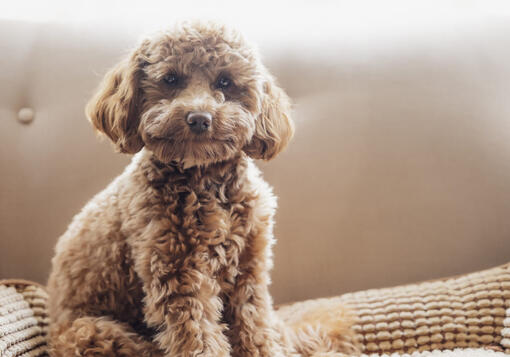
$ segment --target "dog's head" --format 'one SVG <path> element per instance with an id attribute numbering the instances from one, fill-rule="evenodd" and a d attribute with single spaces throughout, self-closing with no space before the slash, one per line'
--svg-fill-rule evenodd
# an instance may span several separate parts
<path id="1" fill-rule="evenodd" d="M 109 137 L 121 152 L 134 153 L 145 147 L 154 153 L 161 161 L 168 162 L 177 161 L 189 166 L 226 160 L 243 151 L 253 158 L 271 159 L 285 147 L 293 134 L 293 127 L 290 117 L 290 106 L 288 97 L 261 63 L 255 50 L 246 44 L 239 34 L 222 26 L 211 24 L 194 23 L 182 25 L 176 29 L 146 40 L 124 61 L 111 70 L 106 76 L 98 92 L 86 107 L 87 116 L 95 128 Z"/>

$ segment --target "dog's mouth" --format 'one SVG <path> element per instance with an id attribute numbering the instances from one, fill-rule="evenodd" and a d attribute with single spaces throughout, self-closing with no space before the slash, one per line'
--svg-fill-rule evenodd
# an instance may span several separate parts
<path id="1" fill-rule="evenodd" d="M 168 144 L 184 145 L 189 144 L 200 144 L 204 145 L 211 144 L 223 143 L 235 145 L 235 141 L 234 138 L 226 137 L 228 138 L 218 138 L 213 135 L 209 133 L 202 133 L 200 134 L 195 134 L 185 138 L 177 138 L 170 136 L 163 136 L 161 135 L 146 137 L 147 141 L 157 143 L 163 144 L 167 143 Z"/>
<path id="2" fill-rule="evenodd" d="M 190 162 L 198 164 L 206 164 L 226 160 L 235 155 L 239 150 L 238 146 L 235 139 L 231 137 L 216 138 L 209 133 L 203 133 L 196 135 L 191 135 L 187 137 L 175 137 L 164 135 L 153 136 L 144 138 L 146 147 L 154 153 L 158 159 L 164 162 Z"/>

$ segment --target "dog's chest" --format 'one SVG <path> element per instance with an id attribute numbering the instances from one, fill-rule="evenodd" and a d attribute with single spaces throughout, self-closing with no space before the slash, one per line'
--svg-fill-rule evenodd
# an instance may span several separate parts
<path id="1" fill-rule="evenodd" d="M 184 271 L 197 270 L 205 275 L 217 278 L 221 285 L 234 283 L 235 278 L 239 271 L 239 264 L 252 236 L 254 207 L 257 196 L 247 181 L 234 174 L 229 174 L 222 177 L 210 177 L 203 179 L 183 176 L 169 180 L 165 184 L 153 186 L 154 206 L 150 208 L 151 216 L 147 219 L 155 229 L 148 230 L 145 239 L 152 241 L 159 257 L 165 261 L 165 274 L 168 278 L 177 277 Z"/>
<path id="2" fill-rule="evenodd" d="M 233 243 L 243 244 L 249 234 L 252 212 L 253 198 L 241 193 L 233 194 L 226 185 L 220 184 L 207 187 L 207 190 L 190 188 L 179 192 L 174 197 L 176 204 L 172 204 L 168 212 L 175 227 L 178 240 L 192 249 L 201 250 L 207 248 L 214 251 L 218 251 L 222 248 L 228 248 Z M 238 238 L 243 238 L 241 243 Z"/>

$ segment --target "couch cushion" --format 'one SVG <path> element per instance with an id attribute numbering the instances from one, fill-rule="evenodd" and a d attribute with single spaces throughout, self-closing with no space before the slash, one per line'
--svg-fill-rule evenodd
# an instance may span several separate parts
<path id="1" fill-rule="evenodd" d="M 282 307 L 279 311 L 280 316 L 290 324 L 297 324 L 311 311 L 324 306 L 335 305 L 336 302 L 348 305 L 356 315 L 354 329 L 364 354 L 375 354 L 410 353 L 437 350 L 452 350 L 458 348 L 476 348 L 485 347 L 495 350 L 509 352 L 510 340 L 510 264 L 491 269 L 451 278 L 383 289 L 377 289 L 347 294 L 337 297 L 311 300 Z"/>
<path id="2" fill-rule="evenodd" d="M 0 356 L 4 357 L 21 356 L 28 357 L 45 355 L 46 351 L 46 345 L 47 327 L 49 321 L 46 310 L 46 305 L 47 295 L 43 287 L 35 283 L 19 280 L 0 280 Z"/>
<path id="3" fill-rule="evenodd" d="M 496 357 L 510 351 L 510 264 L 487 270 L 456 277 L 391 288 L 370 290 L 342 295 L 338 297 L 310 300 L 279 307 L 278 313 L 289 325 L 296 325 L 309 312 L 321 306 L 335 302 L 343 303 L 351 308 L 356 316 L 353 328 L 363 353 L 367 355 L 429 357 L 466 357 L 479 356 Z M 0 281 L 0 356 L 37 356 L 45 354 L 48 319 L 45 307 L 47 295 L 43 287 L 35 283 L 16 280 Z"/>

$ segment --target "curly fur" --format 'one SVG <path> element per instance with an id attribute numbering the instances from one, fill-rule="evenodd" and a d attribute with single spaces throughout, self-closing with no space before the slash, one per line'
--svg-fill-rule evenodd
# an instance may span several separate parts
<path id="1" fill-rule="evenodd" d="M 214 24 L 185 24 L 146 40 L 125 60 L 107 74 L 99 90 L 87 107 L 87 116 L 97 130 L 111 139 L 119 151 L 136 154 L 127 169 L 83 208 L 58 242 L 49 281 L 51 356 L 240 356 L 326 356 L 334 352 L 325 349 L 338 347 L 336 353 L 353 351 L 347 343 L 335 343 L 331 338 L 343 339 L 318 325 L 296 326 L 285 325 L 275 314 L 269 292 L 273 219 L 276 201 L 268 184 L 264 182 L 252 158 L 269 160 L 285 148 L 293 132 L 288 98 L 261 63 L 256 52 L 235 32 Z M 211 129 L 198 135 L 190 130 L 184 117 L 192 110 L 212 113 Z M 228 77 L 232 84 L 227 88 L 218 88 L 215 84 L 219 76 Z M 170 73 L 180 80 L 171 85 L 165 79 Z M 347 321 L 337 320 L 337 325 L 346 327 Z"/>

